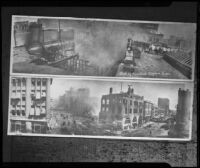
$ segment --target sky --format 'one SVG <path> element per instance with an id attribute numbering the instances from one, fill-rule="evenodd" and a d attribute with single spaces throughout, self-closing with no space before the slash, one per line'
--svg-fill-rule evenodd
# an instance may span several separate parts
<path id="1" fill-rule="evenodd" d="M 55 78 L 57 79 L 53 79 L 53 82 L 50 90 L 51 98 L 56 99 L 60 96 L 64 94 L 66 90 L 68 90 L 71 88 L 77 89 L 80 88 L 89 88 L 90 90 L 90 96 L 93 97 L 97 97 L 99 100 L 99 104 L 100 102 L 101 96 L 104 95 L 109 94 L 109 90 L 111 86 L 113 89 L 113 93 L 119 93 L 121 89 L 121 82 L 122 84 L 122 91 L 126 92 L 129 84 L 134 88 L 134 93 L 141 96 L 144 96 L 144 99 L 151 101 L 157 105 L 158 97 L 165 98 L 169 98 L 170 102 L 170 109 L 175 110 L 175 106 L 177 105 L 178 97 L 178 90 L 179 88 L 192 90 L 191 84 L 178 83 L 158 83 L 156 80 L 154 83 L 144 82 L 123 82 L 96 80 L 71 79 L 61 79 Z"/>

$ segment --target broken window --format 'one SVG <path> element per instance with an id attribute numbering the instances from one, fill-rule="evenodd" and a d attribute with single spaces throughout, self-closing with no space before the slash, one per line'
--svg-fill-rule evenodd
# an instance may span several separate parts
<path id="1" fill-rule="evenodd" d="M 15 79 L 12 79 L 12 82 L 13 86 L 16 86 L 16 82 Z"/>
<path id="2" fill-rule="evenodd" d="M 32 86 L 35 86 L 35 79 L 32 79 L 31 82 Z"/>
<path id="3" fill-rule="evenodd" d="M 137 109 L 138 105 L 138 102 L 136 101 L 134 101 L 134 105 Z"/>
<path id="4" fill-rule="evenodd" d="M 130 118 L 126 118 L 125 123 L 126 124 L 131 123 L 131 122 Z"/>
<path id="5" fill-rule="evenodd" d="M 34 124 L 34 133 L 41 133 L 41 125 L 39 124 Z"/>
<path id="6" fill-rule="evenodd" d="M 107 104 L 109 104 L 109 99 L 107 99 Z"/>
<path id="7" fill-rule="evenodd" d="M 132 121 L 133 122 L 137 122 L 137 118 L 135 116 Z"/>
<path id="8" fill-rule="evenodd" d="M 26 127 L 24 122 L 16 121 L 12 121 L 11 124 L 11 132 L 22 132 L 22 133 L 26 132 Z"/>
<path id="9" fill-rule="evenodd" d="M 37 79 L 37 86 L 40 86 L 41 84 L 41 79 Z"/>

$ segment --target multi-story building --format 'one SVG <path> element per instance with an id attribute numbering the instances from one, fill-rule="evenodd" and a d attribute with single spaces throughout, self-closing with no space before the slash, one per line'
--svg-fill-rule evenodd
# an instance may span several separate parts
<path id="1" fill-rule="evenodd" d="M 143 110 L 144 108 L 143 113 L 143 120 L 145 123 L 150 121 L 154 114 L 155 109 L 153 108 L 155 108 L 153 103 L 149 101 L 146 101 L 145 99 L 144 103 L 144 107 Z"/>
<path id="2" fill-rule="evenodd" d="M 162 110 L 161 114 L 162 112 L 163 114 L 162 113 L 163 117 L 167 116 L 169 112 L 169 99 L 167 98 L 158 98 L 158 106 L 160 110 Z"/>
<path id="3" fill-rule="evenodd" d="M 20 132 L 23 133 L 46 133 L 47 125 L 47 121 L 46 117 L 48 112 L 49 112 L 50 106 L 50 85 L 52 81 L 51 79 L 43 78 L 29 78 L 13 77 L 11 78 L 10 89 L 10 93 L 9 116 L 9 132 L 12 133 Z"/>
<path id="4" fill-rule="evenodd" d="M 128 129 L 137 127 L 141 125 L 142 125 L 143 119 L 143 105 L 144 99 L 143 101 L 143 96 L 141 96 L 134 94 L 134 89 L 129 86 L 128 91 L 126 92 L 117 93 L 113 94 L 112 92 L 112 88 L 110 88 L 110 93 L 107 95 L 103 95 L 101 101 L 101 110 L 99 114 L 99 121 L 101 122 L 112 123 L 117 122 L 119 126 L 123 129 Z"/>

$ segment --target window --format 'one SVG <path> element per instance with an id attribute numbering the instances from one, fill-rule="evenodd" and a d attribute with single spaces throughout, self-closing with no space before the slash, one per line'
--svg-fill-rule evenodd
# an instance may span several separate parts
<path id="1" fill-rule="evenodd" d="M 22 101 L 26 101 L 26 98 L 23 94 Z"/>
<path id="2" fill-rule="evenodd" d="M 108 107 L 106 107 L 106 111 L 108 111 Z"/>
<path id="3" fill-rule="evenodd" d="M 22 132 L 22 133 L 26 132 L 26 127 L 24 122 L 16 121 L 13 122 L 12 120 L 11 125 L 11 132 Z"/>
<path id="4" fill-rule="evenodd" d="M 123 103 L 126 104 L 127 102 L 127 100 L 125 99 L 123 99 Z"/>
<path id="5" fill-rule="evenodd" d="M 137 118 L 135 116 L 132 121 L 133 122 L 137 122 Z"/>
<path id="6" fill-rule="evenodd" d="M 22 81 L 22 86 L 26 86 L 26 79 L 23 78 Z"/>
<path id="7" fill-rule="evenodd" d="M 109 100 L 108 98 L 106 104 L 109 104 Z"/>
<path id="8" fill-rule="evenodd" d="M 130 118 L 126 118 L 125 123 L 126 124 L 131 123 L 131 122 Z"/>
<path id="9" fill-rule="evenodd" d="M 46 86 L 46 80 L 43 79 L 42 81 L 42 85 L 45 86 Z"/>
<path id="10" fill-rule="evenodd" d="M 139 113 L 143 113 L 141 112 L 143 111 L 141 107 L 139 110 Z"/>
<path id="11" fill-rule="evenodd" d="M 16 82 L 15 79 L 12 79 L 12 82 L 13 86 L 16 86 Z"/>
<path id="12" fill-rule="evenodd" d="M 17 79 L 17 86 L 21 86 L 21 79 Z"/>
<path id="13" fill-rule="evenodd" d="M 129 113 L 132 114 L 132 108 L 130 108 Z"/>
<path id="14" fill-rule="evenodd" d="M 134 113 L 137 113 L 138 111 L 138 109 L 136 108 L 134 108 Z"/>
<path id="15" fill-rule="evenodd" d="M 102 107 L 102 111 L 105 111 L 105 109 L 106 108 Z"/>
<path id="16" fill-rule="evenodd" d="M 33 129 L 34 133 L 41 133 L 41 125 L 39 124 L 34 124 L 34 131 Z"/>
<path id="17" fill-rule="evenodd" d="M 17 116 L 20 116 L 21 112 L 20 110 L 17 110 Z"/>
<path id="18" fill-rule="evenodd" d="M 102 99 L 102 104 L 105 104 L 105 99 Z"/>
<path id="19" fill-rule="evenodd" d="M 130 105 L 132 105 L 132 100 L 130 100 Z"/>
<path id="20" fill-rule="evenodd" d="M 31 81 L 32 86 L 35 86 L 35 80 L 33 78 Z"/>
<path id="21" fill-rule="evenodd" d="M 11 110 L 11 114 L 14 115 L 16 115 L 16 110 Z"/>
<path id="22" fill-rule="evenodd" d="M 20 111 L 22 112 L 22 116 L 25 116 L 26 115 L 25 110 Z"/>
<path id="23" fill-rule="evenodd" d="M 134 105 L 137 109 L 138 105 L 138 102 L 136 101 L 134 101 Z"/>
<path id="24" fill-rule="evenodd" d="M 37 82 L 37 86 L 40 86 L 41 84 L 41 79 L 38 79 Z"/>

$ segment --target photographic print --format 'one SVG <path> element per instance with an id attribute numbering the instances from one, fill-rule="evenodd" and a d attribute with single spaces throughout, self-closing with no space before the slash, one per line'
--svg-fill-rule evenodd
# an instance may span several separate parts
<path id="1" fill-rule="evenodd" d="M 75 18 L 24 16 L 12 16 L 12 25 L 11 66 L 10 74 L 17 74 L 21 73 L 26 74 L 56 75 L 83 76 L 93 76 L 123 78 L 142 78 L 177 79 L 192 80 L 193 78 L 195 51 L 196 27 L 196 23 L 161 22 L 137 21 L 113 20 Z"/>
<path id="2" fill-rule="evenodd" d="M 62 78 L 26 77 L 12 76 L 10 79 L 10 84 L 8 128 L 8 135 L 50 136 L 61 137 L 75 137 L 98 138 L 130 139 L 151 140 L 180 140 L 185 141 L 191 139 L 193 87 L 192 82 L 168 82 L 128 80 L 126 81 L 114 80 L 94 80 Z"/>

